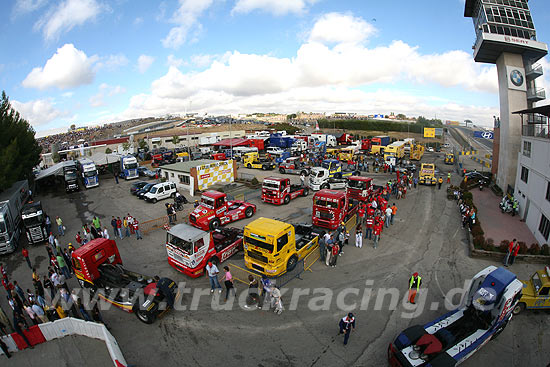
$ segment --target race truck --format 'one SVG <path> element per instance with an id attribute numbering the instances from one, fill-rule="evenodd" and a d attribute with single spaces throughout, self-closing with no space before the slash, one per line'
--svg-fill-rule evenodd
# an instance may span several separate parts
<path id="1" fill-rule="evenodd" d="M 359 201 L 351 198 L 342 191 L 324 189 L 314 194 L 313 201 L 312 221 L 313 225 L 334 230 L 343 222 L 345 222 L 357 212 L 359 205 Z"/>
<path id="2" fill-rule="evenodd" d="M 425 367 L 429 366 L 438 367 L 457 366 L 491 340 L 496 338 L 506 327 L 512 316 L 512 312 L 522 294 L 522 284 L 514 274 L 504 268 L 489 266 L 474 276 L 468 291 L 464 296 L 462 305 L 458 308 L 433 321 L 422 326 L 418 325 L 407 328 L 388 347 L 388 358 L 391 367 Z"/>
<path id="3" fill-rule="evenodd" d="M 430 185 L 436 185 L 437 181 L 436 177 L 435 176 L 435 165 L 433 164 L 423 163 L 422 162 L 421 167 L 419 174 L 419 184 Z"/>
<path id="4" fill-rule="evenodd" d="M 94 187 L 99 186 L 98 171 L 93 161 L 86 158 L 77 160 L 78 169 L 80 173 L 82 180 L 83 185 L 86 189 Z"/>
<path id="5" fill-rule="evenodd" d="M 311 167 L 305 164 L 301 161 L 299 157 L 292 157 L 288 158 L 279 165 L 279 172 L 282 174 L 288 173 L 289 174 L 297 174 L 307 176 L 310 174 Z"/>
<path id="6" fill-rule="evenodd" d="M 92 294 L 96 294 L 102 299 L 127 312 L 134 312 L 140 321 L 149 324 L 169 310 L 171 306 L 166 306 L 171 301 L 176 302 L 180 296 L 177 292 L 177 286 L 175 282 L 167 278 L 161 278 L 157 281 L 152 277 L 124 269 L 117 246 L 114 240 L 98 238 L 75 250 L 71 256 L 71 264 L 81 288 L 88 288 Z"/>
<path id="7" fill-rule="evenodd" d="M 452 153 L 446 153 L 444 161 L 445 164 L 450 165 L 454 164 L 454 154 Z"/>
<path id="8" fill-rule="evenodd" d="M 344 189 L 347 183 L 347 179 L 343 178 L 331 178 L 328 169 L 323 168 L 319 167 L 312 167 L 309 178 L 309 189 L 316 191 L 323 189 Z"/>
<path id="9" fill-rule="evenodd" d="M 189 215 L 189 223 L 193 226 L 206 231 L 216 229 L 223 225 L 245 218 L 249 218 L 253 216 L 256 211 L 256 205 L 242 201 L 227 201 L 227 194 L 220 192 L 211 190 L 203 193 L 201 197 L 201 203 Z"/>
<path id="10" fill-rule="evenodd" d="M 120 166 L 121 170 L 120 175 L 127 180 L 136 178 L 140 177 L 137 169 L 138 166 L 137 161 L 135 157 L 131 155 L 125 155 L 127 156 L 122 156 L 120 159 Z"/>
<path id="11" fill-rule="evenodd" d="M 250 168 L 266 170 L 271 170 L 275 168 L 275 164 L 270 159 L 264 158 L 260 158 L 257 152 L 252 152 L 244 154 L 243 159 L 243 163 L 246 168 Z"/>
<path id="12" fill-rule="evenodd" d="M 204 269 L 209 261 L 216 265 L 223 262 L 242 249 L 243 230 L 236 228 L 219 228 L 210 232 L 206 232 L 183 223 L 172 227 L 167 231 L 166 244 L 168 263 L 177 270 L 191 277 L 195 278 L 200 276 L 204 273 Z"/>
<path id="13" fill-rule="evenodd" d="M 322 162 L 321 167 L 327 169 L 329 172 L 329 177 L 340 178 L 352 176 L 352 175 L 359 176 L 360 172 L 353 167 L 348 166 L 348 168 L 344 169 L 342 163 L 335 159 L 327 159 Z"/>
<path id="14" fill-rule="evenodd" d="M 550 267 L 546 265 L 545 269 L 536 271 L 528 281 L 522 281 L 523 285 L 523 293 L 518 303 L 512 312 L 517 315 L 526 309 L 546 310 L 550 310 Z"/>
<path id="15" fill-rule="evenodd" d="M 25 230 L 27 239 L 29 244 L 36 244 L 47 240 L 49 235 L 46 230 L 45 219 L 46 216 L 42 208 L 41 202 L 31 202 L 24 205 L 21 211 L 21 217 L 23 222 L 23 226 Z"/>
<path id="16" fill-rule="evenodd" d="M 294 225 L 268 218 L 261 217 L 248 224 L 244 229 L 244 235 L 243 244 L 245 253 L 244 258 L 246 267 L 271 277 L 274 277 L 293 270 L 300 261 L 317 248 L 319 239 L 325 233 L 315 231 L 311 225 Z"/>
<path id="17" fill-rule="evenodd" d="M 67 161 L 63 162 L 63 176 L 65 187 L 66 192 L 79 191 L 79 187 L 77 177 L 77 171 L 76 162 L 72 161 Z"/>
<path id="18" fill-rule="evenodd" d="M 352 176 L 348 178 L 346 189 L 346 195 L 351 198 L 362 202 L 371 201 L 373 195 L 377 194 L 382 190 L 382 186 L 374 185 L 372 179 L 372 178 L 357 176 Z"/>
<path id="19" fill-rule="evenodd" d="M 289 178 L 268 177 L 263 180 L 261 200 L 264 202 L 278 205 L 287 204 L 292 200 L 299 196 L 307 196 L 309 192 L 309 188 L 299 185 L 292 185 Z"/>

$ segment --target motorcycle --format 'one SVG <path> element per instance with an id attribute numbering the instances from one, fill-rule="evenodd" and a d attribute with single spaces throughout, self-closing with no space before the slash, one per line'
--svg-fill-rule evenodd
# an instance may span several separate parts
<path id="1" fill-rule="evenodd" d="M 499 205 L 502 212 L 503 213 L 511 213 L 513 209 L 512 204 L 508 198 L 504 196 Z"/>
<path id="2" fill-rule="evenodd" d="M 178 195 L 174 200 L 174 204 L 173 204 L 176 211 L 182 211 L 184 208 L 184 204 L 187 204 L 188 202 L 186 198 L 182 195 Z"/>

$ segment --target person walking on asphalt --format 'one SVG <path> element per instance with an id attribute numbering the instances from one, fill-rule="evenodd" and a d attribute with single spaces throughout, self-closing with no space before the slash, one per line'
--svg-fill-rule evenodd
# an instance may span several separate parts
<path id="1" fill-rule="evenodd" d="M 365 239 L 369 239 L 368 240 L 372 239 L 372 231 L 374 223 L 372 216 L 367 216 L 365 222 L 366 222 Z"/>
<path id="2" fill-rule="evenodd" d="M 438 188 L 440 191 L 441 187 L 441 186 L 443 182 L 443 178 L 440 176 L 438 180 Z"/>
<path id="3" fill-rule="evenodd" d="M 64 236 L 64 228 L 62 219 L 58 216 L 56 218 L 56 223 L 58 227 L 58 235 Z"/>
<path id="4" fill-rule="evenodd" d="M 451 182 L 451 172 L 448 172 L 447 177 L 447 184 L 450 184 Z"/>
<path id="5" fill-rule="evenodd" d="M 509 244 L 508 246 L 508 250 L 504 258 L 503 263 L 504 266 L 507 267 L 509 266 L 510 258 L 514 248 L 516 241 L 515 237 Z"/>
<path id="6" fill-rule="evenodd" d="M 22 249 L 22 254 L 26 261 L 29 268 L 32 270 L 32 266 L 31 262 L 29 258 L 29 254 L 27 249 L 25 248 Z"/>
<path id="7" fill-rule="evenodd" d="M 30 342 L 25 335 L 22 329 L 22 326 L 24 326 L 24 321 L 22 318 L 22 316 L 15 312 L 14 311 L 13 318 L 13 327 L 16 333 L 19 334 L 29 347 L 32 349 L 34 348 L 31 344 Z"/>
<path id="8" fill-rule="evenodd" d="M 509 265 L 513 265 L 515 259 L 518 254 L 520 247 L 519 243 L 517 241 L 514 246 L 510 257 L 510 261 Z"/>
<path id="9" fill-rule="evenodd" d="M 361 224 L 358 224 L 356 228 L 356 238 L 355 243 L 356 247 L 361 248 L 362 248 L 362 231 Z"/>
<path id="10" fill-rule="evenodd" d="M 373 245 L 374 249 L 376 249 L 379 241 L 383 225 L 381 221 L 377 221 L 373 226 Z"/>
<path id="11" fill-rule="evenodd" d="M 339 335 L 344 334 L 344 340 L 343 345 L 347 345 L 351 333 L 355 328 L 355 318 L 353 314 L 352 313 L 348 313 L 348 315 L 347 315 L 340 320 L 339 325 Z"/>
<path id="12" fill-rule="evenodd" d="M 219 288 L 219 293 L 223 292 L 222 291 L 222 288 L 218 280 L 218 277 L 219 271 L 216 265 L 209 261 L 205 269 L 208 275 L 211 287 L 211 293 L 213 293 L 216 288 Z"/>
<path id="13" fill-rule="evenodd" d="M 385 211 L 385 224 L 386 228 L 388 228 L 390 224 L 392 216 L 393 211 L 392 211 L 391 207 L 387 207 Z"/>
<path id="14" fill-rule="evenodd" d="M 337 262 L 337 260 L 340 250 L 338 243 L 334 243 L 331 249 L 331 258 L 330 265 L 331 267 L 335 267 Z"/>
<path id="15" fill-rule="evenodd" d="M 413 304 L 415 304 L 415 298 L 418 292 L 419 288 L 421 284 L 421 278 L 417 272 L 415 272 L 411 277 L 409 283 L 409 290 L 408 301 Z"/>
<path id="16" fill-rule="evenodd" d="M 393 205 L 390 207 L 392 211 L 390 222 L 393 226 L 394 218 L 395 217 L 397 212 L 397 208 L 394 202 Z"/>

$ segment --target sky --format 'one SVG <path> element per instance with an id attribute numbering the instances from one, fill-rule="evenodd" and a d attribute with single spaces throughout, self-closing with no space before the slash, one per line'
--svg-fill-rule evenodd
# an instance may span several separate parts
<path id="1" fill-rule="evenodd" d="M 262 112 L 290 113 L 303 112 L 350 112 L 362 114 L 400 114 L 461 121 L 469 119 L 480 125 L 492 126 L 493 117 L 499 113 L 497 77 L 495 65 L 474 63 L 471 48 L 476 38 L 471 18 L 464 18 L 464 0 L 337 0 L 71 0 L 4 0 L 0 20 L 0 39 L 3 45 L 0 60 L 0 86 L 8 95 L 13 105 L 41 136 L 64 130 L 71 125 L 94 125 L 142 117 L 190 113 L 217 115 Z M 546 0 L 529 0 L 539 42 L 550 42 L 550 2 Z M 546 74 L 537 80 L 538 87 L 550 88 L 550 58 L 539 60 Z"/>

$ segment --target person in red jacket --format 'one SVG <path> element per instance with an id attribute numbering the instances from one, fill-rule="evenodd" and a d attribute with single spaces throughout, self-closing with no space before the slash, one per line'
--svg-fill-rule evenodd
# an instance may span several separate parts
<path id="1" fill-rule="evenodd" d="M 336 242 L 335 242 L 331 249 L 332 253 L 330 265 L 331 267 L 335 267 L 336 265 L 337 260 L 339 252 L 340 252 L 340 248 Z"/>
<path id="2" fill-rule="evenodd" d="M 376 250 L 378 244 L 379 238 L 380 240 L 380 236 L 382 229 L 382 224 L 379 222 L 378 222 L 374 225 L 373 232 L 373 238 L 374 242 L 373 246 Z"/>
<path id="3" fill-rule="evenodd" d="M 512 255 L 516 241 L 515 237 L 509 244 L 508 246 L 508 250 L 505 256 L 503 263 L 504 266 L 508 267 L 510 263 L 510 258 Z"/>
<path id="4" fill-rule="evenodd" d="M 25 248 L 22 249 L 22 254 L 25 259 L 27 263 L 29 268 L 32 270 L 32 266 L 31 262 L 29 258 L 29 254 L 27 249 Z"/>
<path id="5" fill-rule="evenodd" d="M 358 212 L 358 225 L 362 226 L 364 221 L 365 212 L 365 208 L 364 205 L 360 205 Z"/>
<path id="6" fill-rule="evenodd" d="M 369 216 L 366 217 L 366 224 L 365 239 L 369 239 L 368 240 L 372 239 L 372 233 L 374 222 L 374 221 L 373 217 L 369 215 Z"/>
<path id="7" fill-rule="evenodd" d="M 515 259 L 518 254 L 520 247 L 519 243 L 517 242 L 516 242 L 513 248 L 511 257 L 510 258 L 510 265 L 513 265 Z"/>

